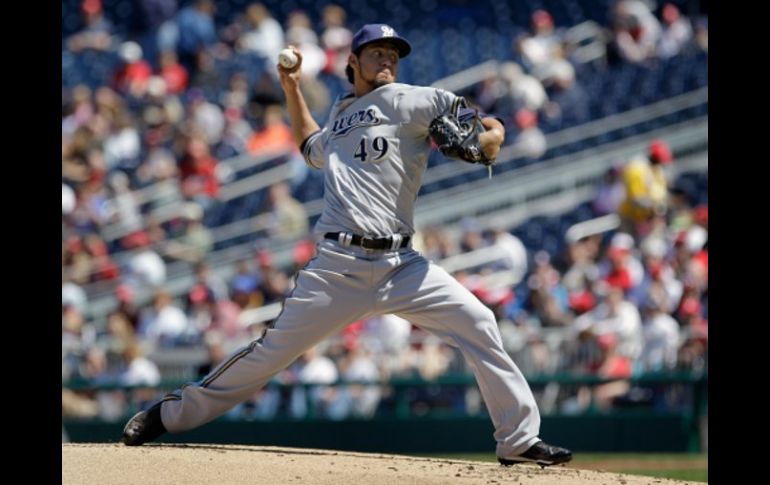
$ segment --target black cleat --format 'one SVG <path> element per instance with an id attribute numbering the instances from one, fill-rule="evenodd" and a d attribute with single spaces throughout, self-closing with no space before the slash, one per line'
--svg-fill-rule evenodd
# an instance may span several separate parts
<path id="1" fill-rule="evenodd" d="M 567 449 L 550 445 L 540 441 L 531 447 L 525 452 L 520 455 L 509 457 L 498 457 L 498 461 L 505 466 L 510 466 L 519 463 L 531 462 L 539 464 L 543 468 L 546 466 L 559 464 L 569 462 L 572 458 L 572 452 Z"/>
<path id="2" fill-rule="evenodd" d="M 132 417 L 127 423 L 123 431 L 122 441 L 127 446 L 138 446 L 154 440 L 163 434 L 167 432 L 161 420 L 160 411 L 162 402 L 158 402 L 145 411 L 141 411 Z"/>

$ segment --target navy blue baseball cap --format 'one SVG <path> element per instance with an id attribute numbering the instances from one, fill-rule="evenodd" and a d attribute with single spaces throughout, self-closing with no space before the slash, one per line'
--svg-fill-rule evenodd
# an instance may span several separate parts
<path id="1" fill-rule="evenodd" d="M 357 53 L 367 44 L 377 41 L 385 40 L 393 43 L 397 50 L 400 58 L 406 57 L 411 51 L 411 46 L 407 40 L 399 36 L 397 32 L 391 27 L 386 24 L 366 24 L 353 36 L 351 47 L 352 52 Z"/>

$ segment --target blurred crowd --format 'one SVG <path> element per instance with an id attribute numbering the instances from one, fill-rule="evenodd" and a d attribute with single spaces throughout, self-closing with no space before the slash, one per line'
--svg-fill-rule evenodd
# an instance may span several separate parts
<path id="1" fill-rule="evenodd" d="M 532 12 L 528 31 L 515 37 L 512 46 L 512 58 L 502 63 L 498 70 L 468 93 L 484 111 L 495 113 L 506 118 L 508 130 L 507 137 L 518 146 L 521 156 L 536 159 L 542 156 L 547 149 L 544 133 L 555 129 L 584 123 L 594 118 L 590 112 L 593 101 L 586 86 L 597 78 L 596 73 L 623 64 L 654 68 L 663 61 L 681 55 L 708 51 L 708 30 L 706 17 L 690 20 L 672 3 L 664 3 L 657 17 L 654 12 L 653 4 L 639 0 L 623 0 L 610 3 L 607 26 L 588 21 L 579 26 L 557 27 L 551 14 L 542 8 Z"/>
<path id="2" fill-rule="evenodd" d="M 592 202 L 593 215 L 619 214 L 621 223 L 616 230 L 585 235 L 566 242 L 563 253 L 556 255 L 525 246 L 509 231 L 484 229 L 476 220 L 464 220 L 459 239 L 442 228 L 428 228 L 418 233 L 415 245 L 433 261 L 441 262 L 458 255 L 485 254 L 487 262 L 453 272 L 455 277 L 496 313 L 506 349 L 528 376 L 547 375 L 563 372 L 608 378 L 613 382 L 564 394 L 557 402 L 563 411 L 584 410 L 591 406 L 607 409 L 631 398 L 654 402 L 652 391 L 641 394 L 628 378 L 650 372 L 681 370 L 699 372 L 708 371 L 708 205 L 693 205 L 696 196 L 663 178 L 662 196 L 651 186 L 649 192 L 633 193 L 638 166 L 669 168 L 674 161 L 664 142 L 657 140 L 651 143 L 649 152 L 611 170 Z M 244 319 L 246 312 L 278 303 L 292 290 L 292 275 L 314 255 L 313 241 L 303 240 L 295 246 L 294 263 L 290 268 L 277 268 L 268 250 L 256 251 L 252 260 L 241 262 L 230 281 L 218 281 L 205 262 L 196 266 L 196 283 L 182 300 L 174 300 L 168 292 L 159 289 L 150 308 L 137 308 L 129 285 L 121 285 L 116 292 L 119 307 L 109 315 L 107 328 L 100 331 L 83 319 L 77 298 L 63 290 L 63 378 L 95 383 L 116 382 L 125 385 L 159 385 L 162 376 L 158 366 L 142 354 L 142 348 L 161 354 L 166 349 L 207 348 L 207 362 L 192 377 L 201 377 L 235 348 L 263 335 L 272 317 Z M 458 351 L 393 314 L 352 323 L 342 334 L 322 343 L 274 378 L 274 383 L 318 385 L 289 392 L 270 387 L 233 411 L 232 416 L 267 418 L 282 412 L 299 418 L 310 412 L 332 418 L 370 416 L 389 403 L 380 386 L 328 386 L 340 380 L 364 383 L 399 378 L 432 379 L 470 371 Z M 475 401 L 464 392 L 448 390 L 431 397 L 415 397 L 411 402 L 414 412 L 426 411 L 439 403 L 463 409 Z M 489 277 L 502 274 L 509 276 L 505 285 L 490 283 Z M 624 216 L 623 207 L 636 207 L 639 211 Z"/>
<path id="3" fill-rule="evenodd" d="M 344 69 L 352 35 L 344 7 L 328 4 L 317 27 L 300 9 L 289 14 L 283 26 L 262 3 L 249 4 L 221 29 L 214 24 L 215 1 L 195 0 L 180 8 L 175 0 L 136 1 L 137 14 L 127 37 L 118 35 L 100 0 L 83 0 L 80 6 L 82 28 L 63 42 L 63 49 L 77 57 L 92 51 L 115 53 L 121 61 L 101 85 L 62 87 L 62 381 L 153 387 L 180 375 L 167 371 L 150 357 L 179 349 L 206 351 L 191 379 L 202 376 L 235 348 L 261 336 L 273 317 L 244 318 L 251 311 L 278 305 L 292 289 L 292 277 L 314 254 L 309 217 L 299 200 L 308 175 L 287 126 L 274 68 L 277 52 L 288 43 L 299 46 L 304 56 L 302 88 L 316 118 L 323 121 L 335 90 L 346 83 Z M 627 378 L 642 372 L 681 369 L 702 371 L 707 368 L 708 318 L 707 205 L 693 206 L 693 195 L 679 189 L 666 171 L 675 158 L 664 141 L 655 140 L 647 152 L 612 169 L 596 192 L 593 215 L 618 214 L 622 223 L 616 230 L 569 241 L 563 254 L 550 254 L 525 245 L 505 228 L 486 229 L 473 220 L 464 220 L 459 238 L 443 228 L 423 228 L 414 244 L 435 262 L 476 251 L 500 256 L 492 262 L 454 272 L 455 276 L 497 314 L 505 346 L 526 374 L 575 372 L 617 379 L 609 384 L 567 393 L 558 401 L 565 411 L 614 406 L 634 390 Z M 545 9 L 533 12 L 529 33 L 513 39 L 510 62 L 472 94 L 479 107 L 507 118 L 510 142 L 518 144 L 526 157 L 539 158 L 546 150 L 541 121 L 558 119 L 569 125 L 588 121 L 587 97 L 576 74 L 584 63 L 648 63 L 690 49 L 707 50 L 707 23 L 690 21 L 672 4 L 663 5 L 658 18 L 644 1 L 624 0 L 612 4 L 608 28 L 587 34 L 601 46 L 597 56 L 565 35 Z M 260 420 L 284 413 L 291 416 L 368 417 L 394 403 L 388 389 L 364 383 L 411 377 L 430 379 L 469 371 L 458 352 L 400 318 L 388 315 L 351 324 L 342 334 L 310 350 L 273 381 L 316 385 L 287 391 L 268 387 L 231 414 Z M 209 216 L 222 205 L 220 190 L 233 179 L 234 159 L 288 153 L 278 162 L 293 166 L 290 177 L 270 185 L 252 211 L 268 220 L 263 240 L 293 243 L 292 264 L 280 266 L 266 243 L 235 264 L 233 277 L 223 281 L 207 259 L 218 238 Z M 157 397 L 155 390 L 139 388 L 135 393 L 62 391 L 63 414 L 118 419 L 129 409 Z M 414 390 L 409 406 L 418 414 L 438 405 L 469 410 L 480 408 L 480 398 L 467 390 L 438 393 Z M 181 263 L 194 269 L 194 283 L 181 294 L 169 287 L 168 266 Z M 104 319 L 89 319 L 90 297 L 107 287 L 116 305 Z M 219 66 L 244 56 L 261 64 L 256 76 L 237 70 L 228 75 Z M 135 295 L 142 288 L 153 288 L 152 302 L 143 305 Z M 490 274 L 508 274 L 506 285 L 488 284 Z M 363 383 L 340 387 L 327 385 L 341 379 Z"/>

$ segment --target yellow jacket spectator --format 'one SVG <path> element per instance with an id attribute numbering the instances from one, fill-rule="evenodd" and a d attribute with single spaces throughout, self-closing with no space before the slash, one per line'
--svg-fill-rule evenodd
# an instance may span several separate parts
<path id="1" fill-rule="evenodd" d="M 623 173 L 623 183 L 625 190 L 625 198 L 619 207 L 619 213 L 625 224 L 635 225 L 649 220 L 656 215 L 665 214 L 668 192 L 668 184 L 663 166 L 669 164 L 674 160 L 670 149 L 666 143 L 660 140 L 655 140 L 650 143 L 647 158 L 640 157 L 629 162 L 626 166 Z"/>

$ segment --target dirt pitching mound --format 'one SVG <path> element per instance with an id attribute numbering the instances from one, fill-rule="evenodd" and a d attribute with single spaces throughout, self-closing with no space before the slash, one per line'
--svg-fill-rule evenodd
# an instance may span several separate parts
<path id="1" fill-rule="evenodd" d="M 506 468 L 493 463 L 309 449 L 232 445 L 207 445 L 149 444 L 138 447 L 127 447 L 121 444 L 62 444 L 62 485 L 69 485 L 185 485 L 234 484 L 383 485 L 510 484 L 523 485 L 600 485 L 604 484 L 649 485 L 698 484 L 690 482 L 577 469 L 560 466 L 543 469 L 536 465 L 524 464 Z"/>

